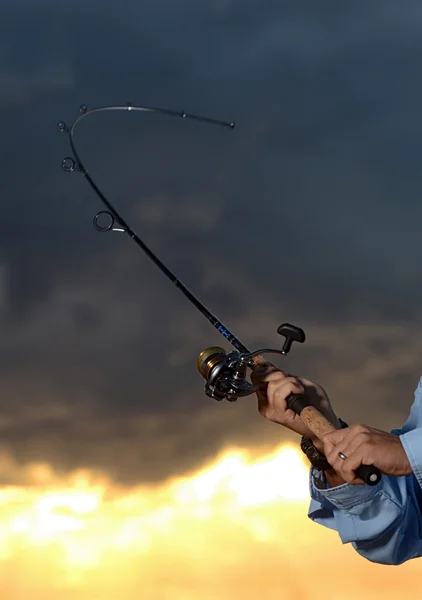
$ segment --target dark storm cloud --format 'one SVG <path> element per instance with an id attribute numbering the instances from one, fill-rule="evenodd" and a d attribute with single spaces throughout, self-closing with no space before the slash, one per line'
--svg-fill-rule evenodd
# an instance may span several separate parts
<path id="1" fill-rule="evenodd" d="M 63 469 L 82 465 L 106 469 L 116 477 L 128 480 L 161 478 L 176 470 L 183 472 L 230 443 L 272 444 L 289 434 L 257 417 L 253 398 L 233 406 L 217 405 L 203 395 L 203 383 L 195 371 L 195 357 L 205 346 L 223 342 L 214 330 L 129 240 L 117 234 L 99 236 L 92 229 L 92 217 L 102 206 L 83 178 L 62 174 L 59 161 L 69 153 L 67 141 L 54 130 L 58 120 L 71 121 L 82 101 L 91 106 L 125 101 L 185 110 L 238 122 L 234 131 L 152 116 L 130 114 L 92 117 L 78 129 L 81 154 L 94 178 L 164 261 L 250 346 L 279 344 L 275 331 L 281 321 L 294 321 L 310 332 L 309 340 L 289 361 L 289 369 L 312 376 L 325 385 L 343 418 L 364 420 L 369 409 L 374 426 L 397 427 L 406 415 L 419 374 L 421 275 L 418 241 L 421 210 L 418 160 L 421 149 L 420 29 L 422 10 L 417 2 L 407 2 L 405 12 L 394 2 L 359 2 L 345 7 L 333 2 L 244 2 L 231 1 L 172 3 L 164 0 L 147 5 L 129 2 L 124 6 L 97 2 L 16 4 L 6 7 L 0 26 L 0 103 L 2 187 L 0 391 L 1 405 L 0 432 L 5 449 L 20 461 L 46 460 Z"/>

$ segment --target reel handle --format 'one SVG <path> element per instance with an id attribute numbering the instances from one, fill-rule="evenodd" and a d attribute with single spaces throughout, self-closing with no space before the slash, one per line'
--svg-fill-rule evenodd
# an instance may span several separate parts
<path id="1" fill-rule="evenodd" d="M 288 407 L 298 414 L 303 422 L 321 441 L 326 434 L 336 430 L 335 426 L 328 421 L 314 406 L 307 404 L 305 398 L 301 395 L 290 394 L 287 400 Z M 373 486 L 378 484 L 381 479 L 382 475 L 377 467 L 370 465 L 361 465 L 356 471 L 357 476 L 363 480 L 368 485 Z"/>
<path id="2" fill-rule="evenodd" d="M 285 356 L 289 353 L 294 342 L 304 343 L 306 338 L 305 333 L 301 328 L 287 323 L 278 326 L 277 333 L 285 338 L 284 344 L 280 353 Z M 278 369 L 273 364 L 268 362 L 263 356 L 257 355 L 251 359 L 255 368 L 260 368 L 268 366 Z"/>

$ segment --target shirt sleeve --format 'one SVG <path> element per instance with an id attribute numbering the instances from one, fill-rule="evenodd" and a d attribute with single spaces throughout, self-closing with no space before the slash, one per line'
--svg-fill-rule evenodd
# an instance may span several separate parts
<path id="1" fill-rule="evenodd" d="M 391 477 L 384 475 L 379 483 L 375 486 L 344 484 L 333 488 L 329 487 L 323 473 L 312 467 L 310 471 L 310 488 L 311 502 L 307 516 L 316 523 L 338 532 L 343 544 L 350 543 L 357 552 L 369 561 L 380 564 L 399 565 L 413 558 L 422 556 L 422 377 L 415 392 L 415 398 L 408 418 L 402 428 L 390 431 L 400 438 L 413 470 L 413 475 L 398 477 Z"/>

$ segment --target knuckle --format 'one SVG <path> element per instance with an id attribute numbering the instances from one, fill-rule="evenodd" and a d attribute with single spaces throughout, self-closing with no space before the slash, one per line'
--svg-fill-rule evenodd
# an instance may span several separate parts
<path id="1" fill-rule="evenodd" d="M 279 389 L 279 383 L 275 381 L 271 381 L 268 383 L 267 390 L 267 394 L 268 398 L 272 398 Z"/>
<path id="2" fill-rule="evenodd" d="M 304 390 L 303 386 L 299 383 L 297 381 L 293 380 L 294 381 L 288 381 L 285 386 L 285 389 L 286 395 L 292 393 L 296 393 L 301 392 L 301 394 Z"/>
<path id="3" fill-rule="evenodd" d="M 360 445 L 358 450 L 360 454 L 362 454 L 367 455 L 372 449 L 372 444 L 370 440 L 364 440 Z"/>
<path id="4" fill-rule="evenodd" d="M 362 433 L 366 433 L 369 431 L 367 426 L 363 424 L 357 424 L 353 426 L 354 432 L 361 434 Z"/>
<path id="5" fill-rule="evenodd" d="M 296 379 L 292 378 L 284 378 L 273 379 L 268 381 L 267 390 L 267 395 L 268 399 L 272 402 L 276 400 L 279 401 L 285 400 L 291 393 L 297 393 L 298 389 L 303 390 L 303 387 L 298 383 Z"/>
<path id="6" fill-rule="evenodd" d="M 272 384 L 271 389 L 276 396 L 286 395 L 286 390 L 287 390 L 289 386 L 284 382 L 286 381 L 282 381 L 278 380 L 280 381 L 275 381 L 270 383 Z"/>
<path id="7" fill-rule="evenodd" d="M 333 450 L 327 449 L 324 445 L 323 449 L 323 453 L 326 457 L 329 462 L 336 459 L 336 457 L 332 451 Z"/>
<path id="8" fill-rule="evenodd" d="M 264 381 L 268 383 L 279 383 L 284 380 L 285 376 L 284 373 L 280 372 L 281 371 L 277 371 L 266 375 L 265 374 Z"/>
<path id="9" fill-rule="evenodd" d="M 285 395 L 285 394 L 282 387 L 279 382 L 271 382 L 268 387 L 267 391 L 267 395 L 269 403 L 280 402 L 284 399 Z"/>

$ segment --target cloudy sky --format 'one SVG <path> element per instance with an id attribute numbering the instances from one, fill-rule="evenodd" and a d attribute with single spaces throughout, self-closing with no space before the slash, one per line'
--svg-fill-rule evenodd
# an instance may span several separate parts
<path id="1" fill-rule="evenodd" d="M 349 3 L 303 0 L 242 0 L 123 2 L 14 1 L 4 4 L 0 26 L 0 90 L 2 234 L 0 238 L 0 481 L 2 485 L 31 486 L 27 465 L 42 462 L 63 478 L 79 468 L 102 474 L 118 486 L 154 485 L 200 468 L 229 446 L 246 447 L 253 452 L 270 451 L 282 441 L 299 442 L 297 437 L 259 417 L 253 396 L 233 404 L 217 403 L 206 397 L 194 362 L 205 347 L 226 342 L 129 239 L 116 233 L 100 235 L 92 228 L 92 217 L 103 207 L 83 177 L 63 173 L 59 164 L 70 152 L 67 138 L 56 131 L 58 121 L 72 122 L 82 102 L 91 107 L 118 104 L 157 106 L 237 122 L 234 131 L 156 115 L 117 113 L 95 115 L 79 124 L 75 142 L 92 177 L 142 238 L 178 276 L 249 348 L 281 345 L 276 327 L 287 320 L 305 329 L 308 340 L 279 365 L 324 385 L 338 415 L 350 423 L 363 422 L 389 431 L 405 421 L 421 371 L 422 339 L 421 188 L 419 161 L 422 150 L 422 86 L 420 82 L 422 7 L 418 1 L 368 0 Z"/>

